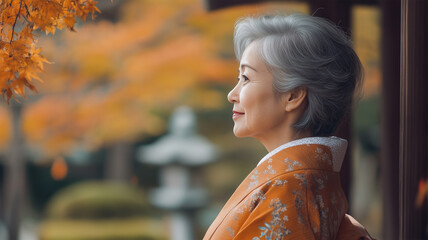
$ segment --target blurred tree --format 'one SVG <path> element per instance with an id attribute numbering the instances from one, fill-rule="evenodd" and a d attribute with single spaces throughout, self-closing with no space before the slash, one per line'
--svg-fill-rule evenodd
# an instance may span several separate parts
<path id="1" fill-rule="evenodd" d="M 25 168 L 25 162 L 22 131 L 21 120 L 22 109 L 20 105 L 14 103 L 11 108 L 12 118 L 12 123 L 13 134 L 9 149 L 8 150 L 6 161 L 4 192 L 4 202 L 5 218 L 8 230 L 9 240 L 13 240 L 18 239 L 18 234 L 20 221 L 24 203 L 26 179 Z"/>
<path id="2" fill-rule="evenodd" d="M 178 105 L 185 104 L 198 108 L 211 109 L 222 107 L 225 102 L 223 88 L 231 84 L 237 73 L 237 66 L 233 52 L 232 39 L 233 23 L 241 16 L 272 9 L 278 9 L 278 5 L 249 6 L 210 13 L 205 11 L 200 0 L 156 1 L 145 1 L 125 1 L 121 5 L 119 17 L 115 23 L 103 20 L 95 23 L 88 23 L 78 28 L 79 34 L 65 32 L 58 38 L 49 37 L 42 39 L 41 43 L 48 58 L 53 60 L 56 64 L 49 65 L 43 78 L 49 80 L 49 84 L 41 85 L 41 98 L 29 103 L 23 114 L 24 120 L 24 131 L 28 143 L 45 156 L 55 157 L 59 154 L 72 154 L 76 146 L 91 151 L 105 145 L 113 145 L 119 142 L 131 142 L 149 135 L 158 135 L 165 130 L 165 117 L 170 110 Z"/>
<path id="3" fill-rule="evenodd" d="M 380 20 L 381 15 L 379 7 L 369 6 L 363 6 L 359 5 L 352 8 L 353 19 L 352 22 L 352 36 L 355 49 L 364 67 L 364 83 L 362 87 L 364 98 L 371 97 L 374 95 L 380 95 L 380 91 L 382 75 L 380 68 L 381 64 L 380 53 L 380 37 L 381 35 Z"/>
<path id="4" fill-rule="evenodd" d="M 81 18 L 84 22 L 89 12 L 93 15 L 95 11 L 99 11 L 95 5 L 98 2 L 91 0 L 11 0 L 9 1 L 0 1 L 0 85 L 1 93 L 8 103 L 12 97 L 16 99 L 16 95 L 25 97 L 25 86 L 34 91 L 37 91 L 32 82 L 34 79 L 41 80 L 38 75 L 43 69 L 43 64 L 48 62 L 44 57 L 40 55 L 41 49 L 37 47 L 34 31 L 39 30 L 54 34 L 56 29 L 67 28 L 73 32 L 76 18 Z M 21 107 L 14 104 L 11 108 L 13 123 L 12 141 L 10 143 L 6 164 L 5 185 L 5 202 L 4 206 L 9 238 L 10 240 L 18 239 L 19 224 L 23 206 L 25 186 L 25 170 L 24 139 L 22 133 Z"/>

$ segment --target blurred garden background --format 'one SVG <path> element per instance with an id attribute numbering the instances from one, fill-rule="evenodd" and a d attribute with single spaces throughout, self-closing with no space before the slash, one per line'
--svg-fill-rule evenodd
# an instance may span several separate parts
<path id="1" fill-rule="evenodd" d="M 183 105 L 191 107 L 195 111 L 197 122 L 196 132 L 207 139 L 217 150 L 216 158 L 210 163 L 193 169 L 192 186 L 203 186 L 210 196 L 206 205 L 192 212 L 194 238 L 200 240 L 213 219 L 235 189 L 266 153 L 262 145 L 252 139 L 236 139 L 232 132 L 231 106 L 225 97 L 236 82 L 238 64 L 235 60 L 232 41 L 233 27 L 236 20 L 249 15 L 265 13 L 289 13 L 298 12 L 310 14 L 308 5 L 301 2 L 279 2 L 239 6 L 208 12 L 202 0 L 100 0 L 97 5 L 101 12 L 95 19 L 77 23 L 75 31 L 59 31 L 54 35 L 39 34 L 39 44 L 45 57 L 50 61 L 41 77 L 45 82 L 35 84 L 40 93 L 28 93 L 26 99 L 20 99 L 20 103 L 2 101 L 0 108 L 0 239 L 7 239 L 8 222 L 18 227 L 19 239 L 40 239 L 44 240 L 69 239 L 169 239 L 170 212 L 150 204 L 150 191 L 162 184 L 160 178 L 161 166 L 142 162 L 139 158 L 138 149 L 156 142 L 169 132 L 169 121 L 174 110 Z M 350 211 L 376 239 L 381 239 L 381 201 L 379 192 L 379 105 L 381 77 L 380 64 L 380 13 L 376 6 L 354 6 L 352 10 L 352 36 L 356 50 L 364 65 L 365 77 L 362 99 L 354 106 L 352 144 L 353 173 L 350 200 Z M 23 198 L 15 198 L 10 194 L 16 191 L 3 186 L 11 179 L 19 179 L 16 187 L 23 190 Z M 11 161 L 18 166 L 10 170 Z M 17 149 L 19 154 L 13 154 L 11 149 Z"/>

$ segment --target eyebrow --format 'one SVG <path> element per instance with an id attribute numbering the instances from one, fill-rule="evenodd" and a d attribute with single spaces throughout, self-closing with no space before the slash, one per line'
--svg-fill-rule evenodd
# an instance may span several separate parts
<path id="1" fill-rule="evenodd" d="M 247 64 L 242 64 L 240 67 L 241 69 L 245 67 L 249 68 L 255 71 L 256 73 L 257 71 L 257 70 L 249 65 Z M 238 68 L 238 73 L 240 71 Z"/>

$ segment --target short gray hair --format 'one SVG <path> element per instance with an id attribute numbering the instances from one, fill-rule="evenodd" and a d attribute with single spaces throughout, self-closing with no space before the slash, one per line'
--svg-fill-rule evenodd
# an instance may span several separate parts
<path id="1" fill-rule="evenodd" d="M 360 60 L 353 49 L 350 38 L 340 29 L 332 23 L 322 18 L 300 14 L 294 14 L 286 16 L 275 16 L 249 17 L 238 20 L 235 26 L 234 37 L 234 46 L 236 57 L 240 61 L 244 51 L 249 44 L 255 41 L 259 43 L 259 53 L 274 77 L 273 89 L 278 93 L 283 93 L 304 86 L 307 90 L 307 107 L 301 117 L 293 126 L 296 130 L 304 130 L 309 129 L 314 136 L 327 136 L 333 134 L 346 112 L 350 109 L 355 89 L 361 86 L 363 72 Z"/>

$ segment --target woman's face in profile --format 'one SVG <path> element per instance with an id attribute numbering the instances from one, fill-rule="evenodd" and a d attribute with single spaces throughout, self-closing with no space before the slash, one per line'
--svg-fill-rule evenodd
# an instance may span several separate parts
<path id="1" fill-rule="evenodd" d="M 258 43 L 252 42 L 245 50 L 242 56 L 239 68 L 238 84 L 232 89 L 228 95 L 229 102 L 233 103 L 233 115 L 234 125 L 233 132 L 238 137 L 254 137 L 259 140 L 263 140 L 271 138 L 277 135 L 285 121 L 286 113 L 283 106 L 282 101 L 280 96 L 276 96 L 273 89 L 273 76 L 258 53 Z"/>

